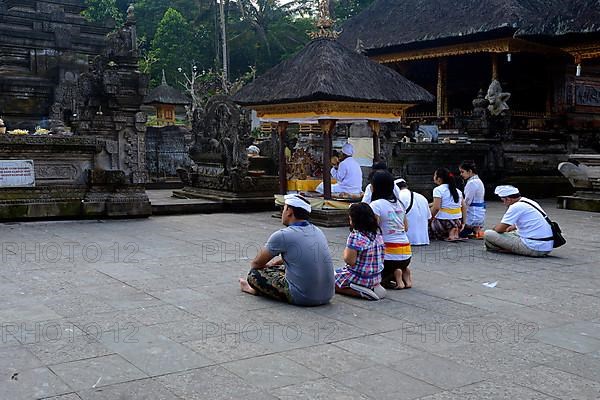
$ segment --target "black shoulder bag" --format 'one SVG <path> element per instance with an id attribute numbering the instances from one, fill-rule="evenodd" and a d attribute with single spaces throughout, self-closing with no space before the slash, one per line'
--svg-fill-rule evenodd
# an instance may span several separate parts
<path id="1" fill-rule="evenodd" d="M 410 194 L 411 194 L 410 203 L 408 207 L 406 209 L 406 213 L 407 213 L 412 209 L 414 201 L 414 192 L 413 192 L 409 190 Z"/>
<path id="2" fill-rule="evenodd" d="M 551 221 L 547 215 L 541 210 L 533 204 L 524 200 L 520 200 L 520 201 L 529 205 L 536 209 L 539 213 L 540 212 L 546 221 L 546 222 L 550 224 L 553 236 L 548 238 L 528 238 L 532 240 L 544 241 L 548 241 L 553 240 L 553 247 L 556 248 L 560 247 L 566 244 L 566 239 L 563 237 L 561 229 L 557 222 Z"/>
<path id="3" fill-rule="evenodd" d="M 409 190 L 410 194 L 411 194 L 409 206 L 407 207 L 399 200 L 401 199 L 397 199 L 402 205 L 405 209 L 405 214 L 409 214 L 407 213 L 412 209 L 414 201 L 414 194 L 413 192 Z"/>

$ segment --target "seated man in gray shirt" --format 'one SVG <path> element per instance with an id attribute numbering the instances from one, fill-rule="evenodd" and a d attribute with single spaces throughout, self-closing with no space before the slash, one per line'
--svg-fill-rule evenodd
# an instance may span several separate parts
<path id="1" fill-rule="evenodd" d="M 320 229 L 308 222 L 311 210 L 310 203 L 300 195 L 293 194 L 285 196 L 285 203 L 282 213 L 281 221 L 286 227 L 272 234 L 266 244 L 252 262 L 247 279 L 240 278 L 239 282 L 243 292 L 256 295 L 261 295 L 297 305 L 306 306 L 315 306 L 328 303 L 334 295 L 334 269 L 326 238 Z"/>

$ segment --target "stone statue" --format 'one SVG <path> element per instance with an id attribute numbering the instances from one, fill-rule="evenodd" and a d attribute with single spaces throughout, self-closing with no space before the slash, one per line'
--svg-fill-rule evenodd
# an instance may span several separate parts
<path id="1" fill-rule="evenodd" d="M 478 91 L 477 97 L 472 101 L 473 109 L 472 113 L 473 117 L 482 118 L 486 117 L 486 108 L 490 105 L 489 101 L 485 98 L 483 88 Z"/>
<path id="2" fill-rule="evenodd" d="M 491 83 L 488 89 L 485 99 L 489 101 L 488 109 L 493 117 L 502 114 L 504 111 L 509 109 L 507 102 L 511 95 L 510 93 L 502 92 L 502 88 L 498 80 L 494 79 Z"/>
<path id="3" fill-rule="evenodd" d="M 558 167 L 559 172 L 568 179 L 572 186 L 576 189 L 592 189 L 592 182 L 590 178 L 591 174 L 589 168 L 585 164 L 581 164 L 577 165 L 573 163 L 569 162 L 561 162 Z"/>
<path id="4" fill-rule="evenodd" d="M 127 22 L 130 23 L 135 23 L 135 8 L 133 3 L 129 5 L 127 9 Z"/>

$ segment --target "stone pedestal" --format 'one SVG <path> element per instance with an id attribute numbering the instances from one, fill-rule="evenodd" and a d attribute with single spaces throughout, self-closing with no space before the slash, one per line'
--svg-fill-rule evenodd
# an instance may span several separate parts
<path id="1" fill-rule="evenodd" d="M 564 162 L 559 164 L 558 169 L 569 181 L 573 187 L 577 190 L 575 194 L 570 196 L 558 196 L 558 208 L 596 212 L 600 212 L 600 154 L 573 154 L 569 156 L 569 162 Z"/>
<path id="2" fill-rule="evenodd" d="M 60 218 L 146 217 L 151 214 L 150 204 L 142 184 L 129 184 L 128 178 L 123 171 L 111 168 L 111 160 L 118 157 L 112 152 L 117 148 L 114 141 L 90 137 L 45 137 L 0 135 L 0 153 L 5 160 L 32 160 L 34 164 L 35 178 L 35 187 L 15 188 L 0 188 L 0 221 L 14 220 Z"/>

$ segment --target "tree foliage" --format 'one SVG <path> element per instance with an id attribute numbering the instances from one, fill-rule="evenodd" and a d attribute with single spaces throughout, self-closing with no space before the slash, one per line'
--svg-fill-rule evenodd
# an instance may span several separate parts
<path id="1" fill-rule="evenodd" d="M 309 41 L 308 32 L 313 30 L 313 22 L 316 15 L 318 0 L 294 0 L 283 3 L 278 0 L 85 0 L 88 7 L 84 14 L 90 20 L 101 22 L 109 18 L 122 23 L 128 4 L 133 1 L 142 56 L 140 67 L 151 75 L 152 85 L 160 84 L 163 68 L 171 85 L 179 83 L 182 89 L 185 85 L 185 80 L 179 68 L 186 72 L 196 65 L 198 74 L 202 71 L 220 71 L 222 67 L 218 1 L 224 1 L 226 20 L 227 41 L 230 69 L 230 81 L 234 82 L 248 72 L 251 68 L 260 74 L 298 51 Z M 333 16 L 340 22 L 355 15 L 370 4 L 374 0 L 331 0 L 330 8 Z"/>
<path id="2" fill-rule="evenodd" d="M 86 0 L 85 3 L 87 8 L 83 11 L 83 15 L 88 21 L 106 24 L 110 19 L 117 25 L 121 25 L 124 20 L 122 12 L 117 5 L 117 0 Z"/>

